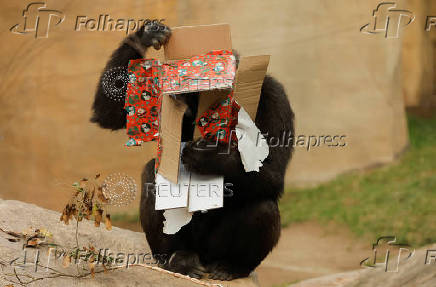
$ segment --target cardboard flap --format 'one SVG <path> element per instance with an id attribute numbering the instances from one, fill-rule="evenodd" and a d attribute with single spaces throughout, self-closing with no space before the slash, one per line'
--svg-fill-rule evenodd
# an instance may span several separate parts
<path id="1" fill-rule="evenodd" d="M 172 33 L 167 44 L 165 46 L 165 58 L 168 60 L 179 60 L 193 57 L 193 56 L 207 53 L 213 50 L 232 50 L 231 33 L 229 24 L 216 24 L 214 25 L 184 26 L 172 28 Z"/>
<path id="2" fill-rule="evenodd" d="M 165 60 L 180 60 L 207 53 L 213 50 L 232 50 L 230 27 L 228 24 L 217 24 L 215 25 L 185 26 L 172 28 L 172 33 L 167 44 L 164 47 Z M 167 95 L 162 96 L 162 105 L 160 127 L 161 125 L 161 136 L 162 152 L 159 171 L 163 176 L 174 183 L 178 182 L 181 134 L 183 115 L 186 107 L 177 107 L 177 103 Z M 221 93 L 218 90 L 202 92 L 201 94 L 206 93 L 208 98 L 214 98 Z M 151 50 L 150 55 L 162 60 L 162 49 L 158 51 Z M 210 105 L 205 107 L 206 110 Z"/>
<path id="3" fill-rule="evenodd" d="M 145 58 L 150 59 L 156 59 L 160 61 L 161 63 L 165 62 L 165 58 L 164 49 L 162 48 L 158 50 L 157 50 L 153 47 L 149 47 L 147 50 L 145 57 Z"/>
<path id="4" fill-rule="evenodd" d="M 163 96 L 162 101 L 160 123 L 160 139 L 162 147 L 162 151 L 159 169 L 159 173 L 163 175 L 167 179 L 174 183 L 178 182 L 181 136 L 183 116 L 187 106 L 175 100 L 169 96 Z"/>
<path id="5" fill-rule="evenodd" d="M 240 58 L 238 69 L 236 75 L 235 81 L 234 96 L 236 100 L 245 110 L 250 116 L 253 121 L 255 121 L 258 105 L 260 97 L 261 89 L 268 66 L 270 57 L 269 55 L 261 55 L 257 56 L 249 56 Z"/>

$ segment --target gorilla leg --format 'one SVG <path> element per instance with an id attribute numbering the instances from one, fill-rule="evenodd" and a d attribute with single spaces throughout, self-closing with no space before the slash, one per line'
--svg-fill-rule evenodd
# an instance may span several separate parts
<path id="1" fill-rule="evenodd" d="M 169 270 L 179 273 L 186 274 L 194 278 L 201 278 L 206 270 L 201 264 L 198 255 L 192 251 L 191 245 L 191 225 L 189 224 L 182 227 L 180 231 L 175 234 L 171 235 L 163 233 L 163 223 L 165 219 L 163 215 L 163 210 L 155 210 L 155 186 L 154 184 L 155 176 L 154 172 L 155 160 L 153 159 L 146 164 L 142 174 L 142 189 L 140 207 L 140 221 L 153 255 L 158 259 L 163 267 Z"/>
<path id="2" fill-rule="evenodd" d="M 250 272 L 254 270 L 274 247 L 277 243 L 280 235 L 280 217 L 277 204 L 273 201 L 261 201 L 259 202 L 250 202 L 239 208 L 226 209 L 226 208 L 209 211 L 194 217 L 192 221 L 192 228 L 194 239 L 201 262 L 205 265 L 210 279 L 225 280 L 231 280 L 236 278 L 248 276 Z"/>

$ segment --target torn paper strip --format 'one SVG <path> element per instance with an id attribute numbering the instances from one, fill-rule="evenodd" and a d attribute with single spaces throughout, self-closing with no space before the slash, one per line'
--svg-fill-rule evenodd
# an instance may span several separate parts
<path id="1" fill-rule="evenodd" d="M 192 213 L 188 212 L 188 208 L 175 208 L 173 209 L 169 209 L 165 210 L 163 214 L 165 218 L 163 229 L 163 233 L 168 234 L 173 234 L 177 233 L 180 229 L 191 221 L 192 217 Z"/>
<path id="2" fill-rule="evenodd" d="M 240 153 L 242 162 L 244 166 L 246 172 L 254 171 L 258 172 L 260 167 L 263 165 L 262 163 L 269 153 L 269 147 L 266 140 L 248 114 L 243 107 L 241 107 L 238 114 L 238 123 L 236 126 L 236 133 L 238 140 L 238 149 Z"/>

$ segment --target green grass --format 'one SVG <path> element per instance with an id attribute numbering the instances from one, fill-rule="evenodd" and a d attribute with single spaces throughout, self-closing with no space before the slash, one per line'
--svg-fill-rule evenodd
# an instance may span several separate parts
<path id="1" fill-rule="evenodd" d="M 129 213 L 123 212 L 119 212 L 111 215 L 112 224 L 117 227 L 128 229 L 139 232 L 143 232 L 139 222 L 139 213 L 137 212 L 131 213 L 130 211 Z"/>
<path id="2" fill-rule="evenodd" d="M 323 223 L 333 222 L 346 225 L 358 236 L 375 240 L 378 236 L 393 235 L 402 243 L 408 243 L 416 247 L 436 241 L 436 117 L 430 118 L 425 118 L 409 115 L 408 120 L 410 139 L 410 149 L 402 155 L 399 161 L 391 165 L 365 172 L 355 172 L 341 176 L 330 182 L 313 188 L 299 189 L 290 189 L 286 191 L 280 203 L 280 208 L 282 216 L 282 224 L 285 226 L 295 222 L 316 221 Z"/>
<path id="3" fill-rule="evenodd" d="M 124 212 L 120 213 L 116 213 L 110 216 L 113 223 L 127 223 L 131 224 L 139 222 L 139 216 L 138 212 L 134 213 L 127 213 Z"/>

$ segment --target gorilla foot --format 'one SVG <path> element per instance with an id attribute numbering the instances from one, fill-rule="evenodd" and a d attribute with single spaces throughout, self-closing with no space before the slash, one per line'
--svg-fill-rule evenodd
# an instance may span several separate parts
<path id="1" fill-rule="evenodd" d="M 203 278 L 206 272 L 206 268 L 201 264 L 199 257 L 196 253 L 184 250 L 180 250 L 173 253 L 167 264 L 165 269 L 174 272 L 179 273 L 190 276 L 190 277 L 198 279 Z"/>
<path id="2" fill-rule="evenodd" d="M 228 281 L 239 278 L 243 277 L 247 277 L 249 274 L 249 272 L 238 272 L 231 267 L 227 264 L 223 262 L 218 262 L 220 263 L 214 263 L 210 265 L 207 266 L 207 271 L 209 274 L 208 278 L 211 279 L 215 280 Z"/>

